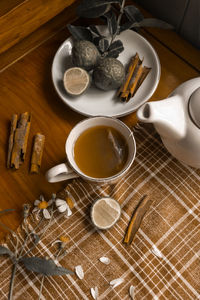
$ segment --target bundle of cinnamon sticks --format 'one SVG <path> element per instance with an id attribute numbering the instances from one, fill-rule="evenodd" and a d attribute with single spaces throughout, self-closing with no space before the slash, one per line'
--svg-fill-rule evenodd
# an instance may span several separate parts
<path id="1" fill-rule="evenodd" d="M 127 73 L 125 80 L 123 84 L 118 91 L 117 94 L 121 101 L 126 102 L 127 102 L 132 98 L 147 76 L 151 69 L 151 68 L 142 65 L 143 61 L 139 57 L 139 56 L 137 52 L 131 59 L 129 65 Z"/>
<path id="2" fill-rule="evenodd" d="M 7 167 L 10 168 L 19 169 L 19 166 L 24 162 L 26 151 L 29 133 L 30 129 L 31 117 L 30 113 L 26 112 L 22 114 L 21 114 L 18 121 L 18 116 L 15 114 L 12 116 L 10 132 L 9 143 L 8 148 Z"/>
<path id="3" fill-rule="evenodd" d="M 24 162 L 26 153 L 29 134 L 30 130 L 31 120 L 31 115 L 28 111 L 20 115 L 18 120 L 18 115 L 16 114 L 13 115 L 11 121 L 10 133 L 8 147 L 7 168 L 19 169 L 20 165 Z M 30 173 L 39 173 L 39 169 L 40 169 L 43 151 L 45 138 L 42 134 L 39 133 L 35 135 L 33 148 L 32 152 Z"/>

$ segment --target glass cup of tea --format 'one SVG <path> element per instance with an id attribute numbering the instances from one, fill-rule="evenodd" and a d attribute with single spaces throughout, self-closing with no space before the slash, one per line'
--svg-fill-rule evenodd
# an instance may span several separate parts
<path id="1" fill-rule="evenodd" d="M 136 142 L 133 133 L 128 126 L 127 126 L 121 121 L 111 117 L 98 116 L 86 119 L 78 123 L 71 131 L 66 141 L 65 148 L 67 161 L 54 167 L 47 171 L 46 177 L 49 182 L 57 182 L 79 177 L 91 182 L 100 183 L 111 183 L 115 182 L 123 176 L 124 176 L 131 166 L 135 158 L 136 152 Z"/>

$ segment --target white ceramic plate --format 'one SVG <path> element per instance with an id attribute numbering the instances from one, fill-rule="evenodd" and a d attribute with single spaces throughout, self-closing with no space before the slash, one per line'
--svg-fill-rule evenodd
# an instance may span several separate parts
<path id="1" fill-rule="evenodd" d="M 63 81 L 63 77 L 65 70 L 72 66 L 71 55 L 73 44 L 72 38 L 68 38 L 59 48 L 55 55 L 52 66 L 52 77 L 54 86 L 58 94 L 65 104 L 66 104 L 74 110 L 86 116 L 95 116 L 100 115 L 107 116 L 120 117 L 129 114 L 134 111 L 151 97 L 158 85 L 160 77 L 160 64 L 158 56 L 154 49 L 147 40 L 137 33 L 131 30 L 128 30 L 121 33 L 118 37 L 123 43 L 125 50 L 119 55 L 118 59 L 126 66 L 133 55 L 138 52 L 140 58 L 144 58 L 143 65 L 153 68 L 152 69 L 137 92 L 134 97 L 129 100 L 129 102 L 125 103 L 116 98 L 116 90 L 108 91 L 102 91 L 93 86 L 88 89 L 87 92 L 80 96 L 75 98 L 68 95 L 64 88 Z"/>

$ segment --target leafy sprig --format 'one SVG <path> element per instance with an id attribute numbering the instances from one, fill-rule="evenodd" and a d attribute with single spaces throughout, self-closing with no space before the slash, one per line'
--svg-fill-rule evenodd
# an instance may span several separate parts
<path id="1" fill-rule="evenodd" d="M 59 210 L 56 204 L 56 197 L 54 193 L 51 198 L 48 202 L 44 200 L 44 196 L 40 196 L 40 200 L 36 200 L 37 206 L 32 210 L 35 211 L 35 218 L 37 222 L 36 226 L 33 228 L 29 225 L 28 227 L 28 222 L 27 218 L 29 217 L 31 207 L 28 203 L 23 205 L 23 219 L 21 227 L 24 232 L 24 237 L 23 241 L 21 245 L 19 245 L 19 239 L 15 232 L 5 225 L 0 222 L 0 225 L 9 231 L 16 240 L 14 251 L 12 251 L 4 245 L 0 245 L 0 256 L 4 255 L 9 256 L 13 264 L 11 276 L 8 300 L 12 300 L 13 296 L 14 283 L 16 271 L 19 264 L 23 265 L 27 270 L 32 271 L 38 273 L 42 275 L 41 286 L 39 295 L 39 299 L 41 298 L 42 288 L 45 276 L 50 276 L 70 274 L 74 274 L 75 273 L 63 267 L 57 266 L 58 259 L 60 259 L 66 254 L 66 250 L 62 248 L 64 248 L 64 242 L 60 241 L 59 244 L 59 248 L 54 260 L 44 257 L 31 256 L 29 257 L 27 256 L 37 245 L 40 241 L 42 237 L 48 229 L 52 222 L 55 212 Z M 8 209 L 0 211 L 0 215 L 5 213 L 9 213 L 13 211 L 13 209 Z M 46 208 L 41 207 L 47 207 L 47 204 L 49 207 L 48 211 L 49 215 L 43 212 Z M 44 219 L 48 222 L 43 223 Z M 30 250 L 25 251 L 26 247 Z M 66 203 L 66 211 L 68 207 Z M 67 211 L 67 217 L 69 214 Z M 39 220 L 39 214 L 41 215 Z M 42 227 L 42 230 L 39 229 Z"/>
<path id="2" fill-rule="evenodd" d="M 88 27 L 80 26 L 74 26 L 68 23 L 68 29 L 72 35 L 76 40 L 87 40 L 93 42 L 97 47 L 99 51 L 103 57 L 105 56 L 117 58 L 120 53 L 124 50 L 123 44 L 120 40 L 116 40 L 117 35 L 128 29 L 138 30 L 141 27 L 157 27 L 165 29 L 173 29 L 173 26 L 161 20 L 154 18 L 144 18 L 144 17 L 138 8 L 133 5 L 129 5 L 125 6 L 125 0 L 83 0 L 77 9 L 78 16 L 88 18 L 100 18 L 105 24 L 108 31 L 104 34 L 101 33 L 98 28 L 96 24 Z"/>

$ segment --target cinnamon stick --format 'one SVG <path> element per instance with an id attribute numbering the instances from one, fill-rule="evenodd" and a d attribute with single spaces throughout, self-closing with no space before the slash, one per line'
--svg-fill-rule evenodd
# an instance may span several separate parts
<path id="1" fill-rule="evenodd" d="M 128 102 L 130 100 L 131 96 L 132 92 L 133 93 L 142 72 L 142 60 L 138 57 L 137 64 L 135 65 L 134 72 L 133 72 L 131 77 L 128 83 L 128 84 L 125 89 L 121 92 L 120 97 L 123 102 Z"/>
<path id="2" fill-rule="evenodd" d="M 139 228 L 146 213 L 148 211 L 152 201 L 146 196 L 148 195 L 144 195 L 140 200 L 137 207 L 136 208 L 133 213 L 131 219 L 127 228 L 126 233 L 124 237 L 123 243 L 130 245 L 132 242 Z"/>
<path id="3" fill-rule="evenodd" d="M 45 139 L 45 136 L 39 133 L 37 133 L 34 138 L 34 142 L 32 154 L 31 161 L 31 167 L 30 172 L 33 173 L 39 173 L 39 172 L 41 165 L 43 152 Z"/>
<path id="4" fill-rule="evenodd" d="M 134 95 L 145 79 L 151 70 L 151 68 L 149 67 L 144 66 L 142 72 L 142 73 L 136 87 L 134 92 L 133 95 L 134 97 Z"/>
<path id="5" fill-rule="evenodd" d="M 17 114 L 15 114 L 12 116 L 11 123 L 10 132 L 8 145 L 8 149 L 7 164 L 7 168 L 10 168 L 11 160 L 11 156 L 13 148 L 14 142 L 14 136 L 17 125 Z"/>
<path id="6" fill-rule="evenodd" d="M 129 84 L 128 90 L 129 90 L 128 98 L 127 101 L 129 101 L 131 97 L 132 97 L 135 92 L 135 89 L 139 81 L 143 71 L 142 61 L 139 61 L 137 68 L 136 72 L 135 70 L 135 75 L 132 79 Z"/>
<path id="7" fill-rule="evenodd" d="M 13 139 L 12 151 L 10 155 L 10 167 L 13 168 L 18 169 L 20 165 L 24 162 L 26 152 L 27 144 L 30 128 L 30 124 L 31 118 L 30 113 L 26 112 L 22 114 L 21 114 L 16 126 Z M 16 118 L 15 116 L 15 120 L 16 122 Z"/>
<path id="8" fill-rule="evenodd" d="M 30 129 L 30 124 L 31 118 L 30 113 L 26 112 L 20 115 L 20 117 L 19 122 L 18 120 L 16 131 L 15 129 L 14 142 L 12 153 L 11 156 L 11 162 L 10 164 L 12 168 L 18 169 L 20 165 L 24 162 L 25 158 L 26 151 L 28 138 Z"/>
<path id="9" fill-rule="evenodd" d="M 122 93 L 120 97 L 123 102 L 127 102 L 128 100 L 129 94 L 129 90 L 126 90 L 126 91 Z"/>
<path id="10" fill-rule="evenodd" d="M 136 67 L 137 67 L 139 60 L 139 56 L 137 52 L 132 58 L 131 58 L 127 74 L 125 81 L 121 87 L 120 88 L 117 94 L 120 98 L 121 94 L 122 94 L 127 90 L 129 83 L 132 77 Z"/>
<path id="11" fill-rule="evenodd" d="M 140 59 L 138 54 L 136 52 L 136 54 L 131 60 L 126 79 L 124 83 L 120 88 L 117 94 L 123 102 L 127 102 L 134 96 L 136 92 L 143 82 L 150 71 L 152 69 L 145 66 L 142 66 L 143 60 Z"/>

